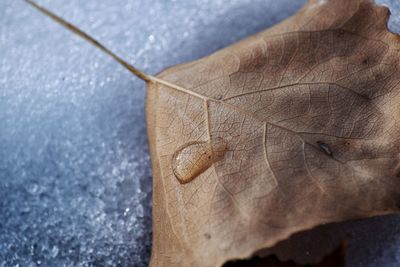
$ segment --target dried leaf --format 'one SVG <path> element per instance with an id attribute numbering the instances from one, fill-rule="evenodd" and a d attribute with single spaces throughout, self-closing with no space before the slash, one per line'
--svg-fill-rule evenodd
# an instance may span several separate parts
<path id="1" fill-rule="evenodd" d="M 153 188 L 153 246 L 151 266 L 183 266 L 210 267 L 221 266 L 229 260 L 248 258 L 258 250 L 271 246 L 295 233 L 321 224 L 397 212 L 399 208 L 399 113 L 399 37 L 387 31 L 388 10 L 365 0 L 332 0 L 328 1 L 311 1 L 295 16 L 272 28 L 199 60 L 167 69 L 148 83 L 147 113 L 149 140 L 154 173 Z"/>
<path id="2" fill-rule="evenodd" d="M 233 260 L 248 258 L 260 251 L 270 247 L 296 233 L 322 224 L 398 212 L 400 205 L 400 139 L 400 107 L 399 36 L 387 31 L 388 9 L 374 5 L 370 0 L 312 0 L 296 15 L 272 28 L 199 60 L 171 68 L 154 77 L 138 70 L 81 30 L 30 0 L 25 1 L 105 52 L 134 74 L 148 83 L 147 102 L 147 122 L 153 170 L 153 244 L 151 266 L 216 267 Z"/>

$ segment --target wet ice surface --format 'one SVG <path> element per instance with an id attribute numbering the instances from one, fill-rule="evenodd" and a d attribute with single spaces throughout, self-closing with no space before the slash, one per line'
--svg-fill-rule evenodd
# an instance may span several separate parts
<path id="1" fill-rule="evenodd" d="M 99 51 L 47 19 L 21 1 L 3 0 L 0 6 L 0 266 L 147 266 L 151 243 L 151 171 L 147 145 L 144 113 L 145 85 Z M 305 2 L 296 0 L 246 0 L 234 1 L 212 0 L 187 1 L 183 0 L 122 0 L 84 1 L 48 0 L 39 2 L 78 25 L 137 66 L 153 74 L 168 66 L 198 58 L 269 26 L 295 12 Z M 345 226 L 354 235 L 348 254 L 350 266 L 396 266 L 400 260 L 400 217 L 392 216 Z M 379 0 L 390 5 L 395 18 L 399 18 L 400 7 L 396 0 Z M 400 20 L 392 19 L 390 25 L 392 30 L 400 29 Z"/>

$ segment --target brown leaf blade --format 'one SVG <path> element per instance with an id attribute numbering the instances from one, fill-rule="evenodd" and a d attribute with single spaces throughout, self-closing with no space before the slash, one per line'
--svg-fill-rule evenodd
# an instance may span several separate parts
<path id="1" fill-rule="evenodd" d="M 148 83 L 147 112 L 149 139 L 154 174 L 153 187 L 153 246 L 151 266 L 221 266 L 229 260 L 249 257 L 256 251 L 271 246 L 295 233 L 321 224 L 397 212 L 399 207 L 399 140 L 398 105 L 400 84 L 399 59 L 399 37 L 387 31 L 388 9 L 376 6 L 367 0 L 331 0 L 326 3 L 322 1 L 311 1 L 297 15 L 274 27 L 200 60 L 168 69 Z"/>

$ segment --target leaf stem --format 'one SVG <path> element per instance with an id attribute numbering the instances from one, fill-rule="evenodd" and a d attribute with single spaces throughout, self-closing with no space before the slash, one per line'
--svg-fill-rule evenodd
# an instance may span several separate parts
<path id="1" fill-rule="evenodd" d="M 154 80 L 152 76 L 145 73 L 141 71 L 124 60 L 91 36 L 84 32 L 74 25 L 68 22 L 52 12 L 30 0 L 24 0 L 39 11 L 52 19 L 61 25 L 82 38 L 86 41 L 90 43 L 105 53 L 110 56 L 128 70 L 139 78 L 147 82 Z"/>

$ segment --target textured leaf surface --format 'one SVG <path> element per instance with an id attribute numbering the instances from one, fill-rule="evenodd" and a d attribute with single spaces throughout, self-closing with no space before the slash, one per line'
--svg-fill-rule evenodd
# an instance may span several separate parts
<path id="1" fill-rule="evenodd" d="M 232 259 L 249 257 L 260 249 L 269 247 L 295 233 L 321 224 L 396 212 L 399 208 L 399 104 L 399 37 L 389 32 L 386 27 L 388 15 L 386 8 L 376 6 L 367 0 L 333 0 L 329 1 L 310 1 L 297 15 L 270 29 L 197 61 L 167 69 L 148 85 L 147 114 L 149 137 L 154 174 L 153 188 L 153 246 L 151 266 L 220 266 Z"/>

